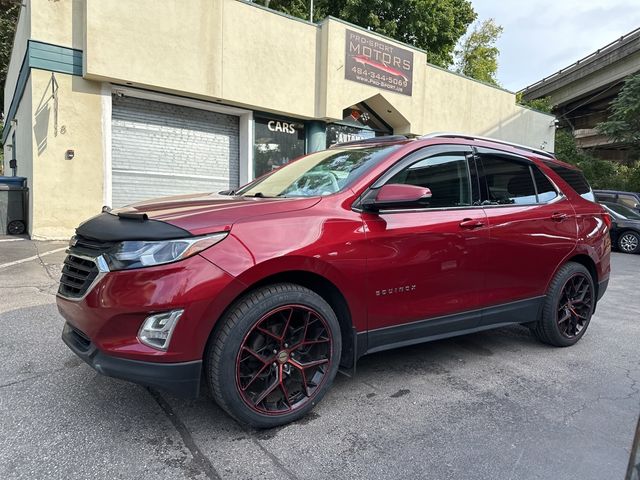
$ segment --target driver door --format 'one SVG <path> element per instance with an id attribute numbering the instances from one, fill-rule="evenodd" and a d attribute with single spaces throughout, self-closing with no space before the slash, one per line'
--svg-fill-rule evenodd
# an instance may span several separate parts
<path id="1" fill-rule="evenodd" d="M 375 184 L 373 188 L 388 184 L 409 184 L 429 188 L 432 194 L 429 203 L 412 208 L 389 210 L 363 214 L 367 237 L 368 287 L 368 346 L 370 351 L 383 346 L 418 343 L 422 338 L 475 327 L 479 322 L 479 309 L 482 305 L 479 292 L 483 286 L 487 259 L 485 252 L 488 241 L 487 215 L 479 204 L 479 192 L 475 162 L 470 147 L 458 145 L 438 145 L 426 148 L 413 154 Z"/>

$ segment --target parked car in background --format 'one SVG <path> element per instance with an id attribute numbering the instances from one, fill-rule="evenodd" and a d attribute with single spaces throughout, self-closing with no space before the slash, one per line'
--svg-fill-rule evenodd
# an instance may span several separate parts
<path id="1" fill-rule="evenodd" d="M 609 215 L 593 199 L 592 190 L 579 170 L 545 151 L 457 134 L 433 134 L 418 138 L 388 137 L 345 144 L 298 159 L 227 195 L 206 193 L 152 200 L 101 214 L 81 224 L 70 244 L 57 295 L 58 310 L 66 320 L 62 339 L 80 357 L 100 373 L 192 396 L 198 395 L 202 372 L 217 403 L 239 422 L 258 427 L 273 427 L 301 418 L 323 398 L 339 368 L 352 372 L 360 356 L 403 346 L 515 324 L 526 324 L 540 341 L 558 347 L 572 346 L 585 334 L 595 308 L 608 286 L 610 267 Z"/>
<path id="2" fill-rule="evenodd" d="M 624 253 L 640 253 L 640 215 L 637 211 L 620 204 L 607 202 L 599 202 L 608 212 L 612 219 L 610 231 L 612 246 Z"/>
<path id="3" fill-rule="evenodd" d="M 610 190 L 594 190 L 596 201 L 620 204 L 637 212 L 640 212 L 640 193 L 634 192 L 629 192 Z"/>

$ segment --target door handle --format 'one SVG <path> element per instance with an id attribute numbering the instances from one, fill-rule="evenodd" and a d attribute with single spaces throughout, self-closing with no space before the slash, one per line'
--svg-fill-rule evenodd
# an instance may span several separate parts
<path id="1" fill-rule="evenodd" d="M 474 229 L 482 227 L 485 225 L 483 221 L 468 218 L 464 218 L 459 224 L 460 227 L 464 229 Z"/>
<path id="2" fill-rule="evenodd" d="M 561 222 L 567 219 L 568 217 L 568 215 L 564 213 L 556 212 L 552 214 L 551 217 L 552 220 L 557 222 Z"/>

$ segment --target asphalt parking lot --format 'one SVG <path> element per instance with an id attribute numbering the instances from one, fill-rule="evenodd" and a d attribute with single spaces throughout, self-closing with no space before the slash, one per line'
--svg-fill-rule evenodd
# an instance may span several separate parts
<path id="1" fill-rule="evenodd" d="M 492 479 L 623 479 L 640 407 L 640 256 L 612 254 L 613 271 L 608 292 L 603 299 L 585 337 L 574 348 L 556 349 L 537 343 L 524 327 L 514 327 L 372 355 L 361 360 L 355 378 L 339 377 L 322 403 L 305 419 L 280 429 L 257 431 L 243 428 L 227 417 L 208 397 L 187 401 L 99 375 L 75 357 L 59 339 L 63 323 L 56 310 L 54 299 L 65 243 L 13 241 L 0 240 L 0 479 L 71 478 L 316 479 L 359 478 Z"/>

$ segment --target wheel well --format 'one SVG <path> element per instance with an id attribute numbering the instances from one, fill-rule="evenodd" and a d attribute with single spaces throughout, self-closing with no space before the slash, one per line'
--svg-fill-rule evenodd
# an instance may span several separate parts
<path id="1" fill-rule="evenodd" d="M 256 289 L 266 285 L 278 283 L 292 283 L 300 285 L 311 290 L 322 297 L 329 304 L 336 314 L 341 329 L 342 345 L 341 360 L 340 365 L 344 368 L 348 369 L 353 367 L 354 362 L 355 350 L 354 346 L 355 338 L 351 314 L 346 300 L 338 288 L 331 282 L 320 275 L 304 271 L 289 271 L 272 275 L 264 278 L 250 286 L 245 290 L 231 303 L 227 309 L 234 305 L 237 299 Z M 220 322 L 216 323 L 215 331 Z"/>
<path id="2" fill-rule="evenodd" d="M 567 261 L 569 261 L 581 264 L 589 271 L 593 279 L 596 296 L 598 299 L 598 291 L 599 287 L 597 269 L 595 263 L 588 255 L 580 254 L 572 257 Z"/>

